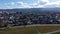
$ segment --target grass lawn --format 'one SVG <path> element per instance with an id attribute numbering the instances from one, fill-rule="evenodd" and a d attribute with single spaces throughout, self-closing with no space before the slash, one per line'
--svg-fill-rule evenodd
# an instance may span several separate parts
<path id="1" fill-rule="evenodd" d="M 55 32 L 57 33 L 52 33 L 55 34 L 60 34 L 60 32 Z"/>
<path id="2" fill-rule="evenodd" d="M 43 33 L 52 32 L 53 31 L 60 30 L 60 26 L 39 26 L 37 27 L 40 32 Z"/>
<path id="3" fill-rule="evenodd" d="M 22 27 L 24 28 L 9 28 L 2 30 L 0 30 L 0 34 L 37 34 L 37 31 L 32 27 L 26 27 L 28 28 Z"/>
<path id="4" fill-rule="evenodd" d="M 60 30 L 60 26 L 35 26 L 37 27 L 33 26 L 31 27 L 22 27 L 16 28 L 12 28 L 0 29 L 0 34 L 38 34 L 38 30 L 40 33 L 52 32 L 53 31 Z"/>

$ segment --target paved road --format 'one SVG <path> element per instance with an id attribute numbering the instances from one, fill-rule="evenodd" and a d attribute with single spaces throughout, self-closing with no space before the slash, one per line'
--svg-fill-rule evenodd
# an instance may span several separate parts
<path id="1" fill-rule="evenodd" d="M 31 25 L 27 25 L 23 26 L 18 26 L 8 27 L 11 28 L 16 28 L 23 27 L 27 27 L 38 26 L 60 26 L 60 24 L 35 24 Z M 5 27 L 4 28 L 0 28 L 0 29 L 4 29 Z"/>
<path id="2" fill-rule="evenodd" d="M 30 25 L 20 26 L 9 27 L 12 28 L 24 27 L 28 27 L 37 26 L 60 26 L 60 24 L 32 24 L 34 25 Z"/>

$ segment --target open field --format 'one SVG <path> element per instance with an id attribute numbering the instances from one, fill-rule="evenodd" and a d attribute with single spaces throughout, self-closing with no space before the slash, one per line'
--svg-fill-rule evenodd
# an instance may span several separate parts
<path id="1" fill-rule="evenodd" d="M 30 27 L 22 27 L 16 28 L 12 28 L 0 29 L 0 34 L 38 34 L 38 32 L 43 33 L 52 32 L 53 31 L 60 30 L 60 26 L 32 26 Z"/>
<path id="2" fill-rule="evenodd" d="M 40 26 L 37 27 L 40 32 L 43 33 L 52 32 L 53 31 L 60 30 L 60 26 L 44 26 L 40 27 L 42 26 L 38 27 Z"/>
<path id="3" fill-rule="evenodd" d="M 52 33 L 55 34 L 60 34 L 60 32 L 55 32 L 57 33 Z"/>

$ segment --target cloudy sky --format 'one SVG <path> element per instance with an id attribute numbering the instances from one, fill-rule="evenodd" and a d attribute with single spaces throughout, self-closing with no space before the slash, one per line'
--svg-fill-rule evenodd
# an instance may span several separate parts
<path id="1" fill-rule="evenodd" d="M 6 9 L 19 8 L 51 8 L 58 7 L 59 9 L 60 5 L 60 0 L 0 0 L 0 9 Z"/>

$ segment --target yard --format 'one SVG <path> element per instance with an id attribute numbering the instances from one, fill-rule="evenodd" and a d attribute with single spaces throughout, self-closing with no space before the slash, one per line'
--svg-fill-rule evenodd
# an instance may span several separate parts
<path id="1" fill-rule="evenodd" d="M 12 28 L 0 29 L 0 34 L 38 34 L 39 32 L 42 33 L 52 32 L 53 31 L 60 30 L 60 26 L 33 26 L 31 27 L 22 27 L 16 28 Z"/>

